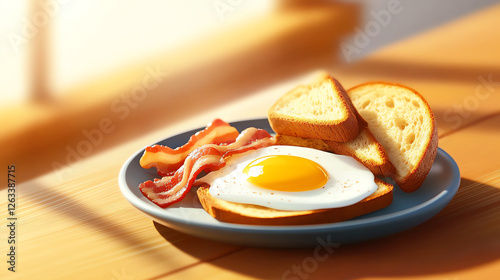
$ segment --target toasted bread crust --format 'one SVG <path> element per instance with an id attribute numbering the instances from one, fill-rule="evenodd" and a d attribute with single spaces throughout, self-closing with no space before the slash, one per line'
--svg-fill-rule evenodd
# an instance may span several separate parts
<path id="1" fill-rule="evenodd" d="M 356 137 L 359 133 L 359 125 L 356 115 L 356 111 L 345 90 L 339 82 L 331 77 L 327 77 L 323 81 L 315 83 L 309 86 L 300 86 L 281 97 L 268 111 L 268 117 L 271 127 L 276 133 L 294 136 L 321 139 L 327 139 L 342 142 L 350 141 Z M 318 84 L 327 82 L 333 86 L 335 91 L 340 96 L 341 107 L 343 110 L 343 117 L 337 120 L 328 121 L 311 119 L 278 112 L 278 108 L 296 95 L 303 91 Z"/>
<path id="2" fill-rule="evenodd" d="M 396 170 L 390 161 L 384 149 L 380 143 L 376 139 L 369 129 L 365 128 L 358 137 L 360 137 L 364 134 L 363 136 L 369 138 L 376 147 L 378 154 L 383 160 L 380 162 L 376 161 L 372 158 L 366 157 L 361 157 L 356 155 L 355 151 L 351 148 L 344 142 L 326 141 L 325 142 L 329 147 L 331 152 L 338 154 L 350 156 L 356 159 L 362 163 L 366 167 L 376 176 L 391 177 L 396 174 Z"/>
<path id="3" fill-rule="evenodd" d="M 398 185 L 403 191 L 408 192 L 412 192 L 417 190 L 422 185 L 426 178 L 433 164 L 437 154 L 438 142 L 438 137 L 437 128 L 434 124 L 434 127 L 432 135 L 426 146 L 425 151 L 422 156 L 419 162 L 412 170 L 412 171 L 405 176 L 401 178 L 397 177 L 394 179 Z"/>
<path id="4" fill-rule="evenodd" d="M 394 175 L 392 177 L 401 189 L 405 192 L 412 192 L 417 190 L 421 186 L 428 174 L 432 166 L 436 156 L 438 147 L 438 137 L 437 128 L 434 116 L 430 107 L 424 97 L 415 90 L 409 87 L 396 83 L 381 81 L 373 81 L 371 82 L 367 82 L 356 86 L 348 90 L 348 93 L 353 90 L 361 87 L 379 84 L 400 87 L 409 90 L 419 98 L 425 106 L 431 120 L 431 128 L 421 154 L 418 163 L 413 167 L 411 171 L 406 174 L 398 174 L 398 172 Z"/>
<path id="5" fill-rule="evenodd" d="M 307 138 L 278 134 L 277 136 L 276 134 L 276 145 L 285 145 L 305 147 L 311 148 L 328 152 L 332 152 L 332 151 L 326 140 Z"/>
<path id="6" fill-rule="evenodd" d="M 365 128 L 357 137 L 366 137 L 370 139 L 372 144 L 375 145 L 378 152 L 377 155 L 382 159 L 379 161 L 372 159 L 374 158 L 358 156 L 355 151 L 349 146 L 349 142 L 339 142 L 317 139 L 305 138 L 278 134 L 276 137 L 277 141 L 276 142 L 277 145 L 288 145 L 306 147 L 312 148 L 337 154 L 349 156 L 354 158 L 357 160 L 370 170 L 375 176 L 392 177 L 396 172 L 395 168 L 390 161 L 383 147 L 375 138 L 368 128 Z M 351 141 L 356 141 L 357 138 Z"/>
<path id="7" fill-rule="evenodd" d="M 301 211 L 287 211 L 277 210 L 259 206 L 229 202 L 214 197 L 210 195 L 208 185 L 200 186 L 197 191 L 198 197 L 205 211 L 218 220 L 224 222 L 241 224 L 260 225 L 304 225 L 311 224 L 330 223 L 343 221 L 375 211 L 386 207 L 392 203 L 393 195 L 393 186 L 378 179 L 374 180 L 380 188 L 372 195 L 355 204 L 344 207 L 328 209 Z"/>

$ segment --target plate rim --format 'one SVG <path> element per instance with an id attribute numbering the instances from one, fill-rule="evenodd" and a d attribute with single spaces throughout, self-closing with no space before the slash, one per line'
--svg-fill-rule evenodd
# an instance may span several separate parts
<path id="1" fill-rule="evenodd" d="M 126 182 L 126 176 L 128 168 L 137 156 L 143 153 L 145 147 L 142 147 L 125 161 L 120 170 L 118 177 L 119 188 L 122 194 L 134 207 L 147 214 L 157 217 L 179 226 L 194 227 L 202 229 L 219 230 L 235 232 L 256 233 L 283 233 L 292 231 L 300 233 L 315 232 L 319 232 L 327 230 L 339 230 L 348 229 L 352 227 L 367 226 L 377 223 L 388 222 L 412 214 L 416 215 L 423 209 L 428 209 L 430 205 L 434 205 L 441 200 L 448 201 L 443 205 L 446 206 L 458 190 L 461 180 L 460 171 L 454 159 L 445 151 L 438 146 L 437 156 L 443 156 L 447 162 L 451 165 L 452 173 L 452 179 L 449 185 L 437 195 L 430 199 L 424 202 L 406 209 L 384 214 L 379 216 L 371 217 L 355 220 L 350 220 L 333 223 L 306 225 L 281 225 L 277 226 L 261 225 L 249 225 L 221 222 L 213 218 L 213 223 L 197 222 L 199 221 L 190 222 L 183 218 L 170 215 L 165 215 L 164 209 L 159 207 L 148 201 L 145 201 L 136 196 Z M 254 119 L 248 119 L 230 122 L 231 125 L 267 121 L 267 118 L 258 118 Z M 172 138 L 192 131 L 196 131 L 203 128 L 196 128 L 198 129 L 187 130 L 164 138 L 153 144 L 156 144 Z M 441 206 L 442 204 L 436 205 Z"/>

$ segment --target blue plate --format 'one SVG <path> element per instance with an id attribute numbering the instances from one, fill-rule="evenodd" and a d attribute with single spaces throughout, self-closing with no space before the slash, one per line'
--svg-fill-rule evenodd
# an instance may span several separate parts
<path id="1" fill-rule="evenodd" d="M 126 161 L 119 174 L 119 182 L 120 190 L 128 201 L 155 221 L 170 228 L 195 236 L 227 243 L 246 246 L 271 247 L 313 247 L 323 244 L 337 245 L 364 241 L 391 235 L 414 227 L 426 221 L 435 215 L 446 206 L 457 192 L 460 182 L 460 173 L 457 165 L 451 156 L 439 148 L 432 168 L 422 186 L 416 191 L 412 193 L 404 193 L 396 186 L 394 190 L 394 198 L 392 204 L 385 208 L 347 221 L 327 224 L 296 226 L 261 226 L 243 225 L 220 222 L 204 211 L 193 190 L 186 196 L 184 200 L 166 209 L 162 209 L 152 203 L 139 192 L 138 185 L 143 182 L 158 177 L 154 169 L 146 170 L 138 164 L 144 150 L 143 148 Z M 167 138 L 157 143 L 172 147 L 177 147 L 186 143 L 191 135 L 204 128 L 202 127 Z M 240 131 L 248 127 L 258 127 L 273 133 L 266 118 L 231 123 Z"/>

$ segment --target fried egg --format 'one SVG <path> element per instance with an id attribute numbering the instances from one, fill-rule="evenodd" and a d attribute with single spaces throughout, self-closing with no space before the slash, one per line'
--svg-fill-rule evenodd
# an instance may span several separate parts
<path id="1" fill-rule="evenodd" d="M 259 149 L 232 156 L 226 160 L 226 166 L 220 170 L 212 172 L 199 179 L 199 181 L 210 185 L 209 191 L 212 196 L 228 201 L 240 203 L 258 205 L 274 209 L 295 211 L 334 208 L 355 204 L 375 192 L 377 188 L 372 172 L 351 157 L 334 154 L 310 148 L 277 145 Z"/>

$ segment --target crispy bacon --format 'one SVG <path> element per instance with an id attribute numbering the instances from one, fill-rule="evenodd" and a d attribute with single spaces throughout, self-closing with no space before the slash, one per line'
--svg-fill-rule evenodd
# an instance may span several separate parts
<path id="1" fill-rule="evenodd" d="M 275 144 L 275 139 L 265 130 L 253 128 L 248 128 L 239 135 L 235 142 L 225 145 L 206 144 L 197 148 L 189 154 L 181 167 L 171 176 L 166 176 L 161 179 L 157 179 L 153 181 L 146 181 L 138 186 L 141 191 L 147 198 L 160 207 L 165 208 L 184 198 L 191 188 L 196 179 L 197 175 L 202 171 L 215 171 L 225 166 L 227 158 L 233 155 L 238 154 L 268 146 Z"/>
<path id="2" fill-rule="evenodd" d="M 184 145 L 175 149 L 160 145 L 155 145 L 146 148 L 144 153 L 140 160 L 141 167 L 146 168 L 156 167 L 158 175 L 163 176 L 169 176 L 173 175 L 175 171 L 181 167 L 189 153 L 203 145 L 211 143 L 211 144 L 224 145 L 234 142 L 239 135 L 238 131 L 227 123 L 219 119 L 215 119 L 213 122 L 209 123 L 205 129 L 198 132 L 190 137 L 189 141 Z"/>

